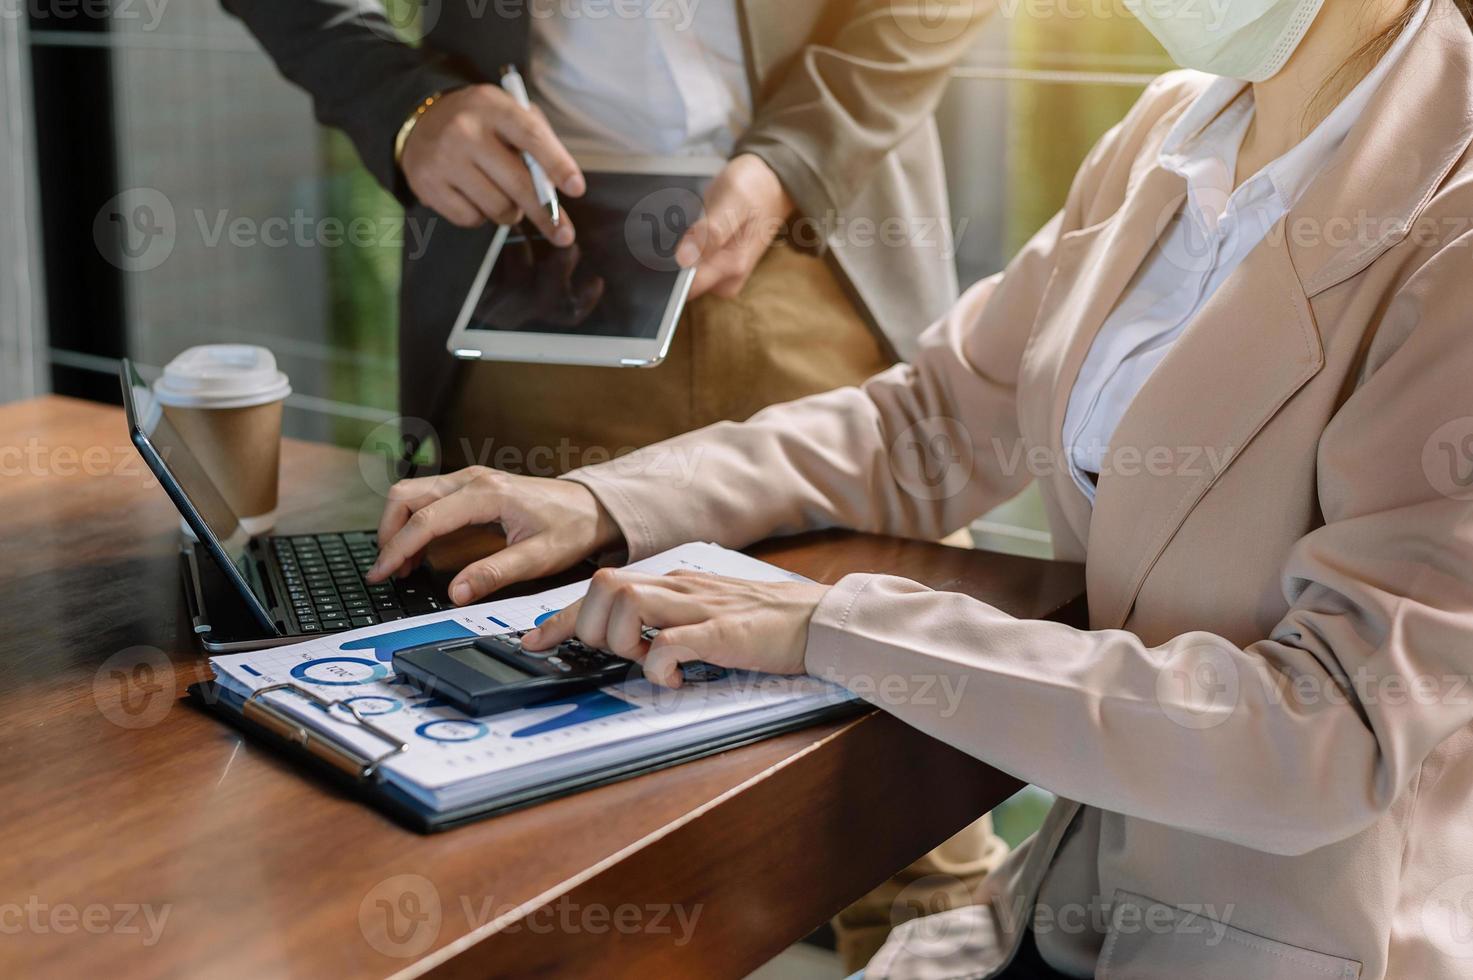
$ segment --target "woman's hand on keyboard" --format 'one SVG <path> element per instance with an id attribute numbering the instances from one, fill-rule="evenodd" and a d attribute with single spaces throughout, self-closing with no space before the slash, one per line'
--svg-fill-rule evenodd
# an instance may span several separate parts
<path id="1" fill-rule="evenodd" d="M 568 481 L 515 475 L 480 466 L 472 466 L 452 473 L 402 481 L 391 487 L 378 532 L 381 554 L 366 578 L 373 583 L 410 571 L 421 562 L 426 548 L 433 540 L 467 526 L 494 523 L 502 525 L 508 543 L 507 547 L 464 568 L 450 584 L 450 599 L 460 606 L 514 583 L 552 574 L 601 551 L 619 547 L 623 536 L 608 513 L 586 486 Z"/>

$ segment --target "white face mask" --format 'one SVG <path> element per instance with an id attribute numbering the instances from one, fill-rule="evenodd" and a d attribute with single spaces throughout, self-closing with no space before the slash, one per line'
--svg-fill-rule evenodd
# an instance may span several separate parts
<path id="1" fill-rule="evenodd" d="M 1319 11 L 1324 0 L 1123 0 L 1124 4 L 1159 41 L 1177 65 L 1252 82 L 1261 82 L 1278 73 L 1300 42 Z"/>

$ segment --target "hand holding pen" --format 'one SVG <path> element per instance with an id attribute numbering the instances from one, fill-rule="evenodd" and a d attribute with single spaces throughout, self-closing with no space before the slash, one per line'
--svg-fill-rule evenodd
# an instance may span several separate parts
<path id="1" fill-rule="evenodd" d="M 561 215 L 560 203 L 556 192 L 542 167 L 534 155 L 524 150 L 522 154 L 522 158 L 528 169 L 538 201 L 546 211 L 555 227 L 559 224 Z M 504 65 L 502 69 L 501 86 L 516 102 L 522 109 L 531 111 L 531 104 L 523 80 L 514 65 Z"/>
<path id="2" fill-rule="evenodd" d="M 524 216 L 557 247 L 571 245 L 575 237 L 574 226 L 558 205 L 556 222 L 550 205 L 558 193 L 574 197 L 584 194 L 585 178 L 538 109 L 523 104 L 500 86 L 481 84 L 454 90 L 437 98 L 421 115 L 404 142 L 400 167 L 415 197 L 459 227 L 474 228 L 487 222 L 514 224 Z M 535 164 L 545 185 L 540 193 L 529 164 Z"/>

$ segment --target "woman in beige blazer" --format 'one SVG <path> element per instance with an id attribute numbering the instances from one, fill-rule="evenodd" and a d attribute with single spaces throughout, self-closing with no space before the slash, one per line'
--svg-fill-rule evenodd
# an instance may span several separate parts
<path id="1" fill-rule="evenodd" d="M 570 633 L 645 662 L 650 677 L 679 684 L 678 659 L 814 674 L 872 692 L 943 673 L 963 685 L 957 711 L 887 697 L 882 706 L 911 724 L 1061 797 L 1041 830 L 988 879 L 974 905 L 897 928 L 867 977 L 977 977 L 1001 975 L 1021 949 L 1061 975 L 1144 978 L 1453 978 L 1473 975 L 1473 205 L 1473 34 L 1456 0 L 1329 0 L 1287 5 L 1313 22 L 1281 69 L 1253 85 L 1229 186 L 1243 186 L 1315 128 L 1323 155 L 1264 236 L 1196 306 L 1114 424 L 1104 464 L 1085 482 L 1063 432 L 1092 348 L 1192 203 L 1167 139 L 1219 79 L 1186 71 L 1161 77 L 1084 161 L 1063 209 L 1000 274 L 976 285 L 926 334 L 918 357 L 865 383 L 769 409 L 743 424 L 721 424 L 553 482 L 471 470 L 396 487 L 382 521 L 383 574 L 413 561 L 432 537 L 468 523 L 500 521 L 514 544 L 460 574 L 457 602 L 620 545 L 637 558 L 695 538 L 740 546 L 764 537 L 829 524 L 936 538 L 1037 481 L 1042 484 L 1059 557 L 1086 561 L 1091 630 L 1015 619 L 981 602 L 884 575 L 850 575 L 832 587 L 599 573 L 587 598 L 526 642 L 544 645 Z M 1315 127 L 1347 96 L 1365 103 L 1330 141 Z M 652 644 L 639 636 L 644 625 L 664 628 Z"/>

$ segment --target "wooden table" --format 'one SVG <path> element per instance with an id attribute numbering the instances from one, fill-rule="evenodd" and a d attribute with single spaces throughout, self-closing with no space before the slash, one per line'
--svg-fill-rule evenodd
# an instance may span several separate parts
<path id="1" fill-rule="evenodd" d="M 440 835 L 420 837 L 332 791 L 177 699 L 208 670 L 190 635 L 177 581 L 175 513 L 130 447 L 119 410 L 55 396 L 0 407 L 0 619 L 5 665 L 0 708 L 0 976 L 486 976 L 491 975 L 742 976 L 823 922 L 827 917 L 1015 791 L 1016 781 L 879 713 L 816 727 Z M 1022 616 L 1044 617 L 1076 608 L 1083 575 L 1070 566 L 857 534 L 823 533 L 767 543 L 754 551 L 769 560 L 826 582 L 857 570 L 884 570 L 983 598 Z M 380 505 L 348 451 L 288 441 L 283 460 L 283 530 L 372 527 Z"/>

